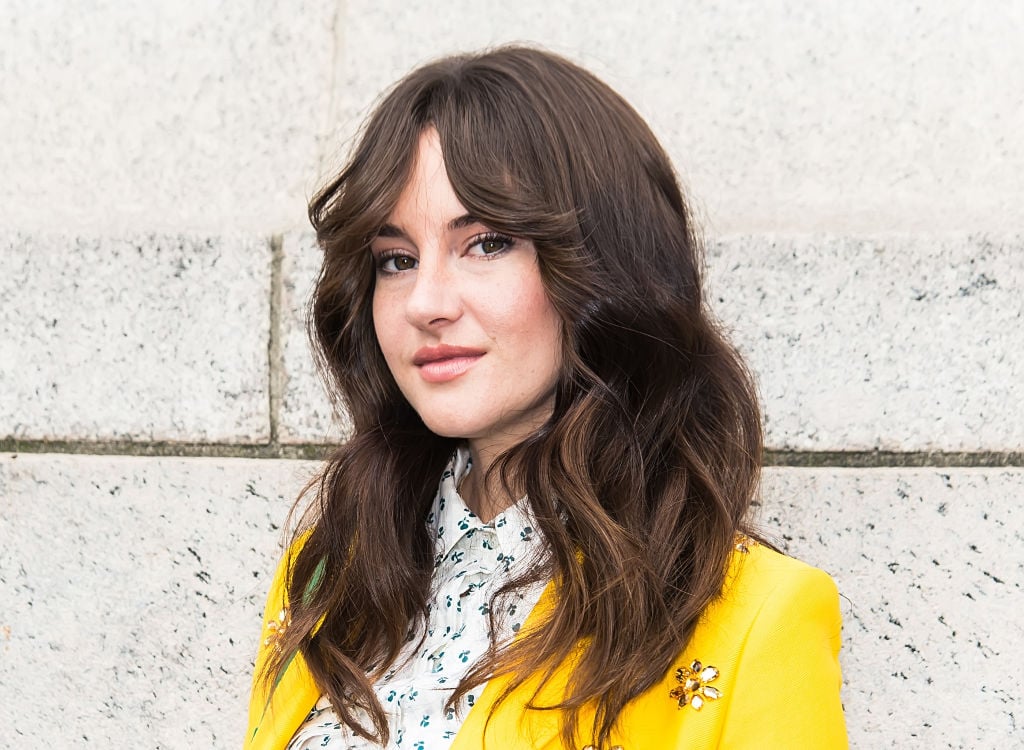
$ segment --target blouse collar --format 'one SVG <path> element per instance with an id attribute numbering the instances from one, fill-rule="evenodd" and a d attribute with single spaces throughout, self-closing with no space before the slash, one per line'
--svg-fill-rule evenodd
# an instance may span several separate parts
<path id="1" fill-rule="evenodd" d="M 454 453 L 442 475 L 438 491 L 427 519 L 427 528 L 435 542 L 435 559 L 443 559 L 451 550 L 458 540 L 469 532 L 490 531 L 496 535 L 500 550 L 518 560 L 525 559 L 539 548 L 540 533 L 531 511 L 528 499 L 524 496 L 516 503 L 497 514 L 491 522 L 485 523 L 470 510 L 458 490 L 459 485 L 472 469 L 472 462 L 468 446 L 462 443 Z"/>

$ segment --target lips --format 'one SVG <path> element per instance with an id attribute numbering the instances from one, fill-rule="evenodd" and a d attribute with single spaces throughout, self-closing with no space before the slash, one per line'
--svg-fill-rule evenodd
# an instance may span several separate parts
<path id="1" fill-rule="evenodd" d="M 433 347 L 423 347 L 414 354 L 413 363 L 419 370 L 421 377 L 429 383 L 441 383 L 450 381 L 460 376 L 470 369 L 486 353 L 478 349 L 445 345 L 440 345 Z"/>

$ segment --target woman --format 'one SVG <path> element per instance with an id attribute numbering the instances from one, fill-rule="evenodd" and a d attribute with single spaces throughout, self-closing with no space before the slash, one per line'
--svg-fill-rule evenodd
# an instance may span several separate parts
<path id="1" fill-rule="evenodd" d="M 298 533 L 272 584 L 251 706 L 247 747 L 575 748 L 845 747 L 839 694 L 839 618 L 836 588 L 828 576 L 756 542 L 746 520 L 762 458 L 759 413 L 748 372 L 710 318 L 702 296 L 699 245 L 669 160 L 644 122 L 624 100 L 590 74 L 560 57 L 530 49 L 510 47 L 427 64 L 398 83 L 371 116 L 347 168 L 312 201 L 310 216 L 325 256 L 311 311 L 312 333 L 331 387 L 353 418 L 354 435 L 328 459 L 305 530 Z"/>

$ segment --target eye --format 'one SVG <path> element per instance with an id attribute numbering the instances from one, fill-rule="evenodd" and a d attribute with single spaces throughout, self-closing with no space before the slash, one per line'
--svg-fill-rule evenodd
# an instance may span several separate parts
<path id="1" fill-rule="evenodd" d="M 469 254 L 483 256 L 493 256 L 507 250 L 515 244 L 515 240 L 513 238 L 495 233 L 487 233 L 489 234 L 479 236 L 474 239 L 468 250 Z"/>
<path id="2" fill-rule="evenodd" d="M 379 272 L 392 274 L 414 269 L 417 265 L 417 259 L 400 251 L 395 250 L 393 251 L 387 251 L 377 256 L 376 263 Z"/>

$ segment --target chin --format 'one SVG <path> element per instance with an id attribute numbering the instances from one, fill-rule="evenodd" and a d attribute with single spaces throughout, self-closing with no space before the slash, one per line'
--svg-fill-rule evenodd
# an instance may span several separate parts
<path id="1" fill-rule="evenodd" d="M 464 439 L 471 437 L 473 433 L 472 427 L 463 420 L 420 414 L 420 418 L 428 429 L 433 433 L 441 437 Z"/>
<path id="2" fill-rule="evenodd" d="M 465 419 L 425 416 L 421 414 L 421 419 L 429 430 L 440 437 L 464 440 L 479 440 L 504 434 L 501 426 L 488 422 L 474 421 Z"/>

